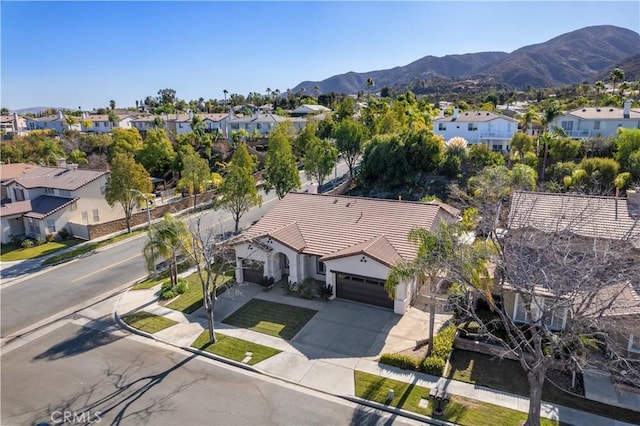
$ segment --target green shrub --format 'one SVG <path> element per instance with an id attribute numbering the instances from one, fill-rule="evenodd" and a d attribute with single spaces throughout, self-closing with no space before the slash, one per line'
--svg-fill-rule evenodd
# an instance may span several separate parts
<path id="1" fill-rule="evenodd" d="M 429 356 L 431 357 L 426 357 L 422 363 L 422 367 L 425 372 L 436 376 L 440 376 L 443 374 L 446 362 L 445 360 L 439 357 L 433 356 Z"/>
<path id="2" fill-rule="evenodd" d="M 48 233 L 46 236 L 46 241 L 49 242 L 54 242 L 55 240 L 55 234 L 51 233 Z"/>
<path id="3" fill-rule="evenodd" d="M 160 299 L 164 300 L 171 299 L 181 294 L 185 293 L 188 289 L 188 285 L 187 280 L 179 279 L 177 284 L 173 287 L 170 281 L 163 283 L 160 290 Z"/>
<path id="4" fill-rule="evenodd" d="M 21 247 L 24 248 L 29 248 L 34 246 L 35 244 L 35 242 L 31 239 L 28 238 L 23 241 L 22 240 Z"/>
<path id="5" fill-rule="evenodd" d="M 418 370 L 420 365 L 419 361 L 409 356 L 401 354 L 393 353 L 383 353 L 380 358 L 380 363 L 389 365 L 408 370 Z"/>
<path id="6" fill-rule="evenodd" d="M 70 235 L 69 231 L 68 231 L 64 228 L 63 228 L 58 231 L 58 236 L 63 240 L 69 237 Z"/>
<path id="7" fill-rule="evenodd" d="M 35 240 L 35 245 L 37 246 L 45 244 L 47 241 L 46 239 L 41 236 L 37 236 Z"/>
<path id="8" fill-rule="evenodd" d="M 457 330 L 457 328 L 453 325 L 449 325 L 434 337 L 433 341 L 432 356 L 438 357 L 444 360 L 448 358 L 449 354 L 453 348 L 453 346 Z"/>

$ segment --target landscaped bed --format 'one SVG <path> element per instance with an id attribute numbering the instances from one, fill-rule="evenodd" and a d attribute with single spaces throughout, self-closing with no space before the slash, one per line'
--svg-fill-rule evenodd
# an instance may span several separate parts
<path id="1" fill-rule="evenodd" d="M 478 401 L 456 396 L 450 396 L 450 402 L 445 405 L 445 410 L 442 416 L 434 416 L 433 412 L 435 403 L 430 400 L 427 407 L 421 407 L 420 403 L 423 399 L 428 400 L 430 389 L 416 385 L 358 371 L 354 371 L 355 387 L 355 396 L 412 412 L 429 416 L 463 425 L 477 426 L 486 425 L 520 425 L 526 420 L 527 414 L 522 412 Z M 542 425 L 558 425 L 557 421 L 542 418 Z M 394 398 L 388 403 L 387 398 L 389 389 L 394 389 Z"/>
<path id="2" fill-rule="evenodd" d="M 184 313 L 191 314 L 203 306 L 203 301 L 202 286 L 198 274 L 194 273 L 184 279 L 188 282 L 188 287 L 187 291 L 171 302 L 164 306 Z M 234 270 L 230 268 L 225 273 L 218 278 L 218 286 L 217 295 L 221 294 L 227 287 L 223 285 L 234 279 Z"/>
<path id="3" fill-rule="evenodd" d="M 261 333 L 282 338 L 288 340 L 294 337 L 300 330 L 318 311 L 305 308 L 284 304 L 256 299 L 252 299 L 224 320 L 223 323 L 238 327 L 250 329 Z"/>
<path id="4" fill-rule="evenodd" d="M 241 362 L 247 357 L 247 353 L 252 353 L 251 357 L 245 364 L 253 365 L 264 360 L 280 353 L 280 350 L 240 339 L 216 333 L 217 342 L 213 344 L 208 344 L 209 336 L 209 330 L 204 330 L 193 343 L 192 347 L 202 350 L 230 359 Z"/>
<path id="5" fill-rule="evenodd" d="M 456 380 L 488 387 L 528 397 L 529 393 L 528 382 L 524 371 L 517 361 L 497 358 L 480 353 L 455 349 L 450 362 L 450 369 L 447 377 Z M 584 398 L 575 396 L 563 391 L 547 381 L 543 389 L 542 400 L 598 415 L 636 424 L 638 417 L 638 413 L 631 410 L 616 407 Z"/>
<path id="6" fill-rule="evenodd" d="M 141 311 L 126 315 L 121 319 L 131 326 L 142 331 L 152 334 L 177 324 L 177 322 L 173 320 L 160 316 L 144 311 Z"/>

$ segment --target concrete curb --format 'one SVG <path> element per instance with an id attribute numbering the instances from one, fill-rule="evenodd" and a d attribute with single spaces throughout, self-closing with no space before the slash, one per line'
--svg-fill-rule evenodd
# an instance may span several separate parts
<path id="1" fill-rule="evenodd" d="M 340 397 L 349 401 L 387 412 L 430 424 L 440 426 L 456 426 L 456 424 L 409 411 L 393 407 L 373 401 L 353 396 L 341 395 Z"/>

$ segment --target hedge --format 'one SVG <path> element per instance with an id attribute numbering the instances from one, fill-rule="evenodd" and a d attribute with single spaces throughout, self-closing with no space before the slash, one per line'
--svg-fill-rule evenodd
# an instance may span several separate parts
<path id="1" fill-rule="evenodd" d="M 383 353 L 380 358 L 380 362 L 386 364 L 397 367 L 402 369 L 413 370 L 418 370 L 420 366 L 420 362 L 414 358 L 409 356 L 395 353 Z"/>

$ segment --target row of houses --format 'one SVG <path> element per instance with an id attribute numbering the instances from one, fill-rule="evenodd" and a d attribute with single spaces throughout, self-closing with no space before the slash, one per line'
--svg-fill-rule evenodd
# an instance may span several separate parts
<path id="1" fill-rule="evenodd" d="M 70 123 L 61 111 L 56 116 L 40 117 L 3 116 L 0 122 L 4 134 L 14 133 L 18 134 L 34 130 L 50 129 L 59 133 L 65 130 L 98 133 L 109 133 L 115 128 L 135 128 L 143 134 L 148 130 L 161 126 L 170 134 L 181 135 L 192 131 L 191 124 L 194 114 L 165 114 L 158 116 L 122 111 L 111 116 L 85 113 Z M 464 111 L 454 108 L 452 115 L 444 116 L 444 109 L 440 109 L 440 114 L 433 122 L 433 132 L 447 140 L 453 137 L 463 137 L 470 144 L 487 144 L 492 150 L 508 152 L 510 148 L 509 144 L 514 134 L 518 131 L 519 121 L 507 115 L 494 112 L 476 110 Z M 196 114 L 202 121 L 205 132 L 220 134 L 228 139 L 232 133 L 244 130 L 250 134 L 258 133 L 263 137 L 267 136 L 277 123 L 290 120 L 297 132 L 305 126 L 309 115 L 314 115 L 320 120 L 329 109 L 318 105 L 303 105 L 293 110 L 290 118 L 271 113 L 269 108 L 251 108 L 252 113 L 248 115 L 238 114 L 239 109 L 235 108 L 226 113 L 206 114 Z M 613 107 L 588 107 L 576 109 L 565 113 L 554 119 L 550 127 L 561 129 L 569 137 L 576 139 L 614 136 L 619 128 L 640 128 L 640 109 L 631 109 L 631 101 L 625 101 L 623 108 Z"/>

